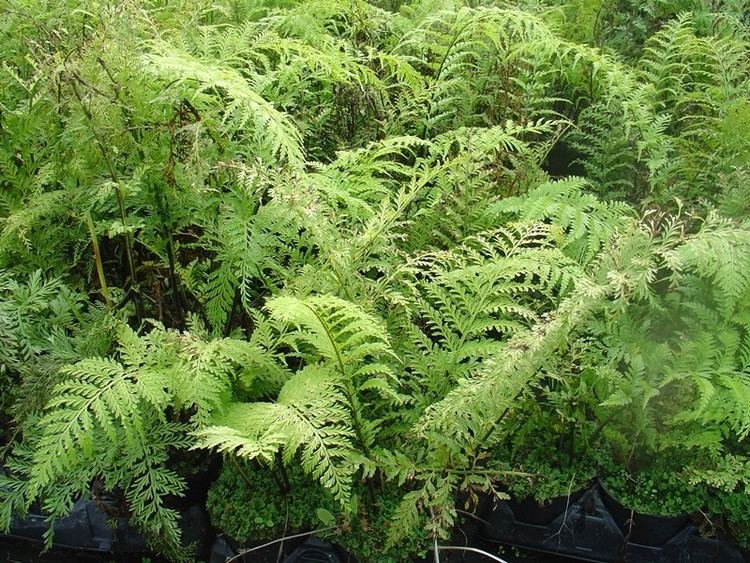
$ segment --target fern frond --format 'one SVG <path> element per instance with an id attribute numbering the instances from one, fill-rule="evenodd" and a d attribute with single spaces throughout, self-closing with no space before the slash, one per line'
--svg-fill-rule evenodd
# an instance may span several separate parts
<path id="1" fill-rule="evenodd" d="M 228 103 L 220 113 L 223 126 L 229 126 L 229 133 L 244 132 L 250 125 L 252 132 L 246 136 L 257 146 L 270 152 L 269 156 L 274 156 L 293 165 L 299 165 L 303 159 L 300 135 L 293 123 L 270 103 L 254 91 L 246 79 L 234 69 L 211 67 L 193 56 L 179 51 L 164 43 L 154 43 L 153 53 L 144 57 L 145 70 L 164 80 L 172 81 L 173 87 L 182 87 L 187 95 L 198 107 L 216 110 L 223 106 L 221 100 L 211 96 L 224 91 Z M 197 88 L 191 89 L 192 82 L 197 82 Z"/>
<path id="2" fill-rule="evenodd" d="M 352 468 L 348 461 L 353 451 L 353 434 L 346 398 L 340 389 L 339 374 L 318 366 L 309 366 L 296 374 L 285 383 L 275 403 L 236 403 L 212 425 L 199 431 L 199 447 L 212 448 L 235 453 L 249 459 L 258 458 L 271 462 L 275 452 L 282 451 L 285 463 L 291 463 L 298 451 L 304 470 L 320 481 L 342 505 L 347 506 L 350 495 Z"/>
<path id="3" fill-rule="evenodd" d="M 520 221 L 535 221 L 546 220 L 551 221 L 553 231 L 552 235 L 560 238 L 561 245 L 570 255 L 583 264 L 589 263 L 608 243 L 617 233 L 634 222 L 630 207 L 623 203 L 614 202 L 610 203 L 601 201 L 594 196 L 583 191 L 589 185 L 583 178 L 570 178 L 540 185 L 523 198 L 517 197 L 504 199 L 492 205 L 487 211 L 488 216 L 496 220 L 504 214 L 510 214 Z"/>
<path id="4" fill-rule="evenodd" d="M 370 315 L 354 304 L 330 295 L 306 297 L 302 299 L 289 296 L 280 296 L 270 300 L 266 305 L 272 316 L 296 327 L 296 331 L 288 335 L 290 341 L 309 346 L 324 358 L 334 363 L 343 375 L 351 374 L 355 376 L 362 373 L 363 368 L 360 364 L 366 357 L 377 357 L 394 356 L 388 344 L 388 334 L 381 321 Z"/>
<path id="5" fill-rule="evenodd" d="M 715 213 L 711 213 L 698 233 L 688 237 L 684 244 L 672 250 L 665 252 L 665 258 L 678 277 L 683 270 L 690 268 L 698 275 L 712 279 L 719 289 L 716 295 L 721 311 L 726 315 L 746 293 L 750 284 L 750 235 L 746 229 L 740 229 L 730 220 L 722 218 Z"/>

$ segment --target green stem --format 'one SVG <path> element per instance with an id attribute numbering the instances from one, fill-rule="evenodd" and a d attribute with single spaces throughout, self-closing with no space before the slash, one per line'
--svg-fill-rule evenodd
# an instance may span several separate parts
<path id="1" fill-rule="evenodd" d="M 92 242 L 95 264 L 100 285 L 102 294 L 109 309 L 111 309 L 113 305 L 104 274 L 102 260 L 94 225 L 90 212 L 87 210 L 84 216 L 86 222 L 89 229 Z"/>
<path id="2" fill-rule="evenodd" d="M 134 292 L 134 301 L 136 305 L 136 311 L 139 321 L 143 318 L 142 304 L 138 294 L 137 281 L 135 270 L 135 264 L 133 254 L 133 244 L 131 235 L 128 228 L 127 215 L 124 197 L 117 172 L 106 148 L 103 140 L 94 125 L 94 119 L 89 109 L 85 104 L 76 84 L 75 78 L 70 81 L 74 93 L 86 117 L 97 144 L 106 164 L 110 177 L 115 186 L 115 192 L 124 233 L 126 260 L 131 282 L 131 286 Z"/>

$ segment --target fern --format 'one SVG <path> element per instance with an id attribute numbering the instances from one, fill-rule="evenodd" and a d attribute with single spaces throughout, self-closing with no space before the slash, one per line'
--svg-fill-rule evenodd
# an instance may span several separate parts
<path id="1" fill-rule="evenodd" d="M 283 201 L 263 201 L 269 188 L 264 179 L 265 171 L 247 170 L 240 169 L 247 179 L 219 201 L 220 207 L 218 217 L 209 225 L 203 244 L 216 253 L 214 262 L 218 265 L 208 274 L 203 291 L 208 318 L 212 326 L 219 332 L 229 325 L 236 297 L 246 310 L 253 307 L 263 293 L 278 291 L 279 286 L 297 270 L 303 266 L 310 251 L 305 249 L 314 244 L 310 237 L 300 233 L 300 220 L 288 211 Z"/>
<path id="2" fill-rule="evenodd" d="M 126 496 L 136 510 L 135 522 L 161 539 L 169 550 L 179 548 L 179 532 L 176 526 L 176 512 L 163 507 L 163 497 L 181 492 L 185 482 L 164 466 L 167 447 L 185 447 L 184 429 L 169 423 L 161 416 L 155 417 L 144 413 L 144 403 L 160 412 L 169 398 L 164 389 L 165 380 L 154 375 L 142 379 L 110 359 L 88 359 L 76 364 L 64 373 L 72 380 L 59 385 L 55 390 L 56 398 L 48 403 L 47 414 L 38 422 L 43 430 L 34 445 L 34 454 L 29 458 L 28 481 L 25 492 L 26 504 L 41 496 L 45 496 L 45 506 L 52 518 L 65 515 L 73 506 L 68 488 L 57 489 L 55 485 L 64 480 L 79 487 L 95 476 L 100 467 L 112 464 L 113 453 L 117 451 L 125 457 L 116 464 L 127 471 L 124 486 Z"/>
<path id="3" fill-rule="evenodd" d="M 351 493 L 353 438 L 346 396 L 340 389 L 335 375 L 321 367 L 311 366 L 300 371 L 286 382 L 275 403 L 235 403 L 225 416 L 215 419 L 213 424 L 198 433 L 200 447 L 211 448 L 233 453 L 248 459 L 259 459 L 273 464 L 276 451 L 283 451 L 283 463 L 291 463 L 299 450 L 302 467 L 330 491 L 336 500 L 347 506 Z"/>
<path id="4" fill-rule="evenodd" d="M 553 227 L 552 235 L 560 238 L 560 244 L 570 256 L 584 264 L 588 263 L 602 251 L 618 232 L 630 224 L 632 219 L 629 207 L 621 203 L 610 203 L 602 202 L 592 195 L 582 192 L 586 185 L 585 180 L 578 178 L 570 178 L 562 181 L 546 183 L 535 188 L 524 198 L 507 198 L 496 203 L 485 212 L 494 220 L 506 213 L 525 221 L 549 220 Z"/>
<path id="5" fill-rule="evenodd" d="M 747 488 L 745 439 L 750 432 L 749 239 L 747 235 L 748 23 L 737 3 L 550 1 L 491 4 L 421 0 L 377 2 L 336 0 L 173 3 L 168 11 L 148 3 L 120 3 L 91 13 L 72 0 L 40 8 L 28 0 L 12 0 L 0 24 L 0 326 L 0 414 L 6 424 L 0 511 L 4 523 L 37 501 L 52 522 L 95 488 L 122 492 L 121 501 L 154 547 L 177 559 L 186 558 L 172 499 L 182 493 L 196 455 L 238 457 L 275 477 L 297 464 L 307 482 L 337 500 L 343 533 L 363 533 L 345 520 L 390 521 L 389 543 L 445 538 L 459 519 L 455 499 L 530 490 L 544 497 L 566 476 L 627 475 L 625 489 L 673 475 L 686 496 L 689 482 L 716 496 L 703 510 Z M 382 487 L 382 504 L 359 491 Z"/>
<path id="6" fill-rule="evenodd" d="M 747 274 L 747 269 L 749 256 L 747 251 L 750 241 L 747 237 L 747 230 L 737 228 L 735 223 L 711 213 L 698 233 L 688 238 L 683 245 L 667 253 L 665 257 L 672 269 L 678 272 L 688 268 L 698 270 L 702 276 L 710 277 L 717 286 L 717 298 L 720 311 L 725 314 L 732 310 L 746 294 L 750 283 Z"/>
<path id="7" fill-rule="evenodd" d="M 376 357 L 391 354 L 387 343 L 388 339 L 387 333 L 378 321 L 355 306 L 343 300 L 330 296 L 309 297 L 305 299 L 281 296 L 268 302 L 267 307 L 273 316 L 296 327 L 296 330 L 287 336 L 289 341 L 310 346 L 322 357 L 335 364 L 341 375 L 355 377 L 361 373 L 357 364 L 368 356 Z"/>
<path id="8" fill-rule="evenodd" d="M 244 77 L 232 69 L 210 68 L 197 59 L 163 44 L 154 44 L 153 49 L 154 53 L 144 58 L 145 69 L 161 79 L 173 82 L 174 86 L 185 88 L 190 81 L 196 81 L 199 87 L 191 94 L 189 89 L 184 93 L 201 108 L 214 109 L 218 103 L 208 94 L 213 91 L 225 91 L 228 103 L 222 110 L 221 123 L 230 127 L 232 131 L 244 131 L 249 123 L 254 130 L 246 138 L 254 145 L 267 154 L 269 158 L 276 157 L 296 165 L 303 159 L 298 132 L 292 123 L 280 112 L 253 90 Z"/>
<path id="9" fill-rule="evenodd" d="M 155 542 L 178 558 L 182 552 L 176 512 L 165 506 L 165 497 L 183 493 L 184 479 L 167 467 L 170 449 L 185 450 L 193 444 L 188 432 L 223 411 L 235 386 L 240 385 L 237 366 L 242 363 L 249 372 L 274 362 L 258 344 L 227 339 L 205 342 L 194 336 L 168 331 L 158 326 L 145 337 L 140 337 L 123 325 L 119 331 L 119 362 L 112 358 L 90 357 L 61 370 L 63 381 L 56 386 L 41 418 L 29 421 L 25 428 L 30 449 L 18 448 L 19 475 L 25 476 L 22 501 L 17 496 L 4 499 L 11 506 L 26 508 L 36 499 L 45 497 L 45 508 L 52 519 L 65 515 L 72 508 L 73 492 L 86 492 L 92 478 L 101 474 L 109 488 L 121 487 L 133 513 L 134 522 Z M 191 414 L 191 424 L 172 421 L 165 414 L 168 407 Z M 249 386 L 253 379 L 242 376 L 242 385 Z"/>
<path id="10" fill-rule="evenodd" d="M 279 296 L 269 301 L 267 307 L 273 317 L 295 328 L 284 336 L 284 340 L 311 362 L 289 379 L 281 389 L 275 402 L 237 403 L 231 406 L 227 414 L 214 419 L 211 425 L 199 432 L 200 446 L 238 454 L 243 457 L 273 462 L 275 452 L 282 451 L 284 463 L 291 463 L 296 453 L 301 452 L 302 467 L 332 493 L 334 497 L 346 507 L 350 499 L 352 474 L 362 462 L 355 457 L 354 438 L 365 453 L 369 456 L 375 425 L 364 419 L 360 395 L 370 390 L 397 399 L 391 386 L 394 376 L 389 366 L 381 361 L 394 355 L 387 343 L 387 333 L 377 320 L 352 304 L 332 296 L 318 296 L 301 299 L 289 296 Z"/>
<path id="11" fill-rule="evenodd" d="M 413 319 L 405 329 L 407 366 L 418 376 L 413 383 L 419 404 L 427 404 L 443 395 L 455 384 L 470 376 L 484 359 L 493 357 L 503 349 L 507 340 L 540 320 L 542 314 L 572 287 L 579 272 L 574 263 L 553 247 L 545 226 L 532 224 L 481 234 L 467 240 L 464 245 L 450 251 L 417 257 L 403 273 L 408 296 L 407 303 Z M 533 301 L 527 298 L 531 293 L 539 296 Z M 544 294 L 548 300 L 546 307 L 541 299 Z"/>

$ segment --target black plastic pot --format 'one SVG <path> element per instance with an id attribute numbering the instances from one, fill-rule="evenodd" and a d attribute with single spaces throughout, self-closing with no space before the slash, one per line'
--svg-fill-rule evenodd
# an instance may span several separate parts
<path id="1" fill-rule="evenodd" d="M 346 563 L 351 560 L 339 547 L 315 537 L 310 537 L 303 541 L 299 540 L 295 542 L 285 542 L 283 552 L 282 563 Z M 279 543 L 271 545 L 266 548 L 248 553 L 243 557 L 243 549 L 238 546 L 231 539 L 221 536 L 216 539 L 211 550 L 209 563 L 224 563 L 232 558 L 239 563 L 274 563 L 278 561 Z"/>
<path id="2" fill-rule="evenodd" d="M 737 549 L 729 542 L 701 537 L 695 527 L 681 519 L 647 518 L 638 521 L 644 526 L 651 526 L 653 530 L 643 530 L 643 536 L 637 538 L 645 543 L 636 543 L 631 535 L 627 536 L 604 500 L 602 487 L 594 485 L 546 524 L 542 525 L 524 521 L 521 515 L 514 514 L 512 503 L 484 503 L 484 510 L 479 515 L 485 522 L 479 533 L 479 541 L 514 546 L 524 549 L 571 557 L 585 561 L 615 563 L 742 563 L 744 559 Z M 628 519 L 631 512 L 625 509 Z"/>
<path id="3" fill-rule="evenodd" d="M 148 551 L 146 543 L 142 536 L 128 526 L 127 519 L 122 517 L 116 518 L 117 523 L 115 527 L 110 524 L 111 518 L 103 511 L 101 506 L 94 502 L 78 500 L 69 515 L 54 522 L 54 538 L 56 547 L 61 547 L 100 552 L 143 553 Z M 9 536 L 19 539 L 41 542 L 49 526 L 47 518 L 33 508 L 25 518 L 14 516 L 11 522 Z"/>
<path id="4" fill-rule="evenodd" d="M 553 521 L 581 498 L 585 490 L 573 491 L 570 496 L 559 496 L 544 503 L 540 503 L 534 499 L 530 498 L 520 501 L 509 500 L 508 505 L 512 511 L 516 520 L 535 525 L 546 525 Z"/>
<path id="5" fill-rule="evenodd" d="M 128 524 L 128 519 L 122 516 L 113 518 L 108 514 L 106 501 L 88 501 L 78 500 L 69 515 L 54 522 L 54 544 L 55 548 L 112 554 L 129 555 L 146 554 L 150 551 L 144 538 Z M 195 548 L 196 556 L 202 560 L 207 557 L 212 538 L 207 516 L 202 507 L 196 505 L 189 508 L 181 513 L 180 525 L 185 545 L 191 545 Z M 26 517 L 13 516 L 8 537 L 18 540 L 41 543 L 50 525 L 46 517 L 32 509 Z"/>
<path id="6" fill-rule="evenodd" d="M 625 537 L 630 543 L 652 546 L 662 546 L 666 544 L 690 524 L 690 517 L 685 514 L 673 516 L 662 516 L 635 512 L 622 504 L 611 493 L 604 484 L 600 483 L 601 495 L 602 499 L 617 525 L 622 530 Z"/>
<path id="7" fill-rule="evenodd" d="M 210 550 L 209 563 L 224 563 L 238 554 L 238 550 L 231 540 L 228 539 L 223 536 L 218 536 L 215 540 Z"/>
<path id="8" fill-rule="evenodd" d="M 294 551 L 283 563 L 344 563 L 346 560 L 346 556 L 341 549 L 329 543 L 314 537 L 310 537 L 305 543 Z"/>

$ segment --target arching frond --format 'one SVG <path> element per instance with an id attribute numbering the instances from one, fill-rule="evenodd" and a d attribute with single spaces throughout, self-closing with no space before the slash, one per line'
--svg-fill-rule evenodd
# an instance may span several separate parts
<path id="1" fill-rule="evenodd" d="M 277 157 L 292 164 L 299 164 L 303 158 L 299 134 L 293 123 L 282 113 L 255 91 L 245 77 L 233 69 L 213 67 L 186 53 L 178 51 L 166 44 L 156 43 L 153 49 L 155 53 L 144 56 L 144 67 L 146 71 L 170 83 L 172 88 L 180 88 L 182 94 L 192 100 L 197 107 L 218 112 L 221 124 L 226 127 L 229 134 L 242 134 L 258 149 L 266 151 L 269 157 Z"/>
<path id="2" fill-rule="evenodd" d="M 349 502 L 353 466 L 349 462 L 353 449 L 354 434 L 345 396 L 339 388 L 339 376 L 333 371 L 312 365 L 300 371 L 286 382 L 275 403 L 237 403 L 223 416 L 216 419 L 216 425 L 209 426 L 198 433 L 200 447 L 213 448 L 233 453 L 249 459 L 261 459 L 271 463 L 275 452 L 282 451 L 285 463 L 292 463 L 298 451 L 303 469 L 321 482 L 343 506 Z"/>

